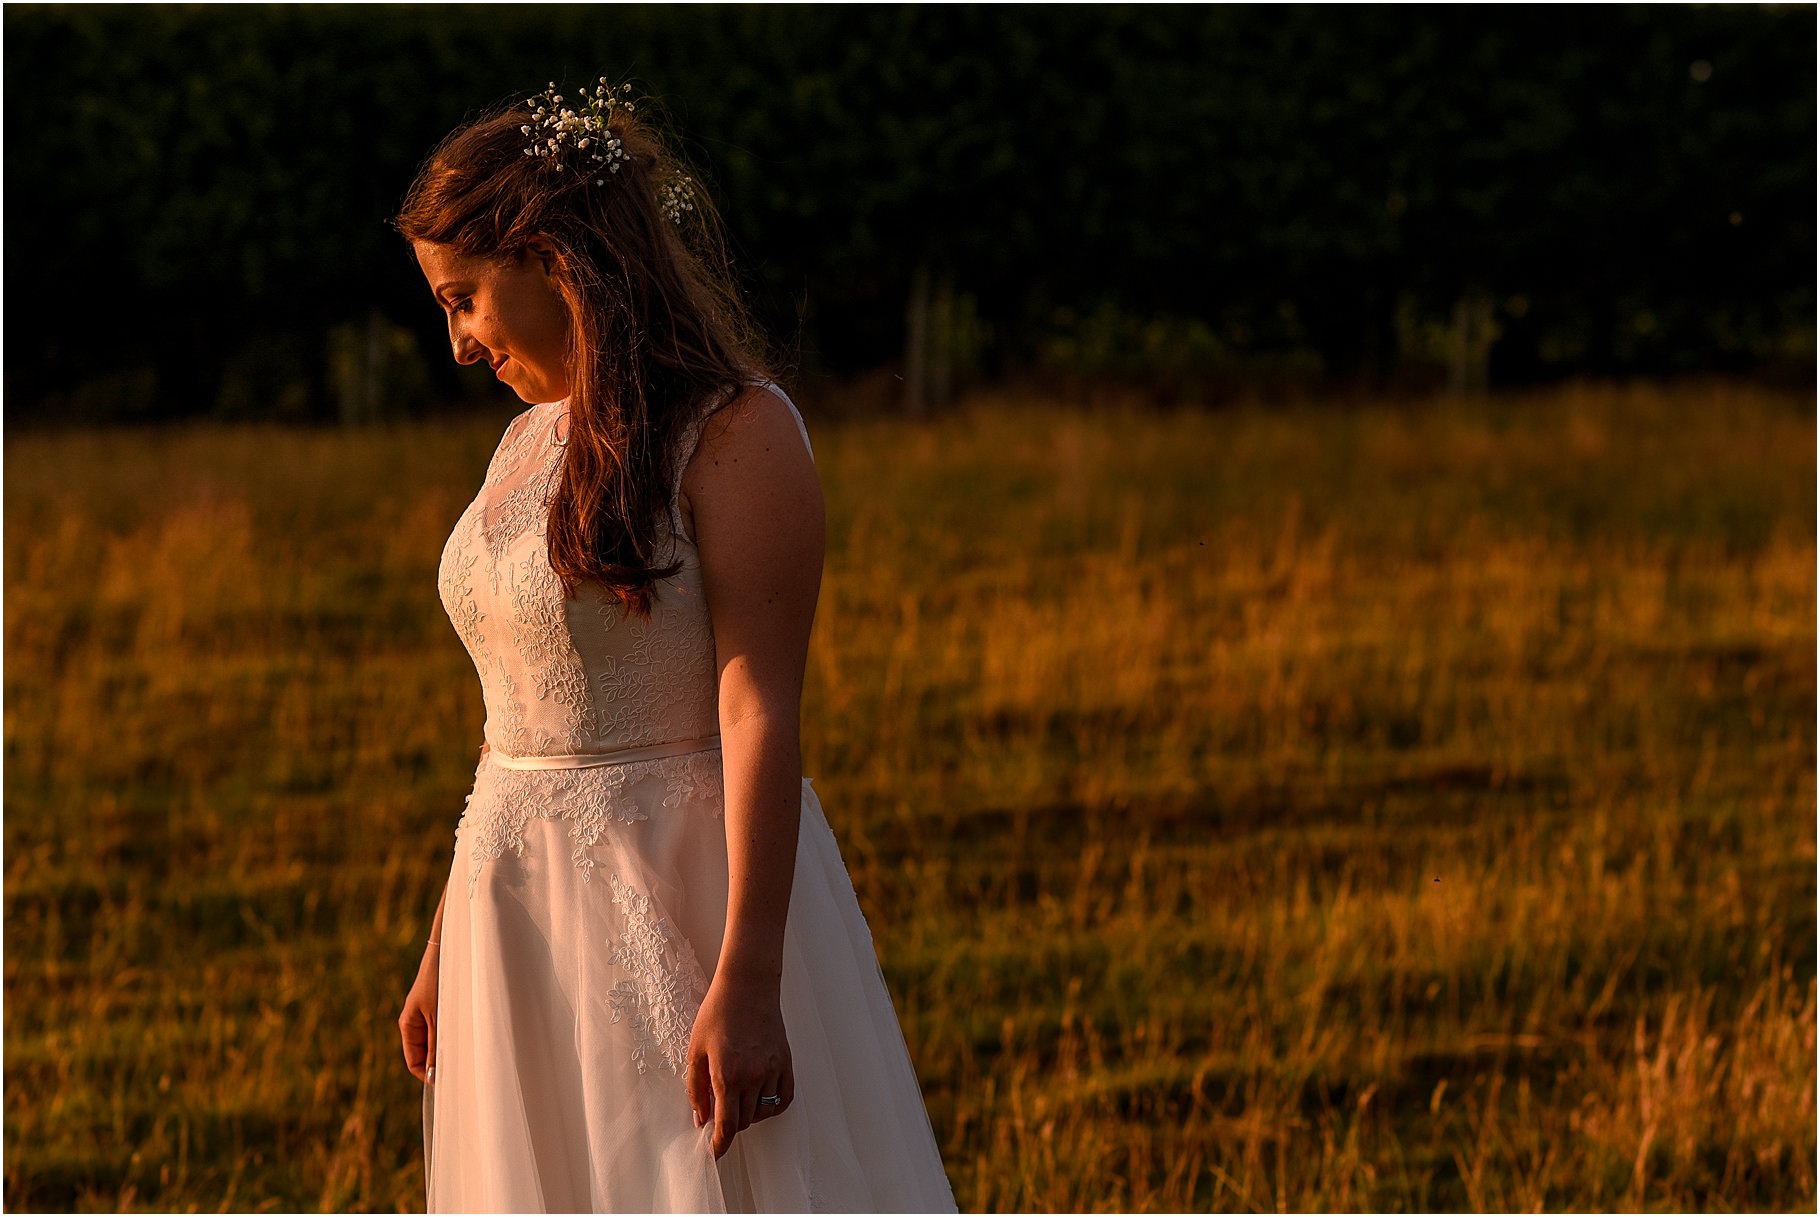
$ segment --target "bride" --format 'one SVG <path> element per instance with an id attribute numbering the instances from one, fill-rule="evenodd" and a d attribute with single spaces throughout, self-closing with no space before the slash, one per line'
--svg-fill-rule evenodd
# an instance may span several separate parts
<path id="1" fill-rule="evenodd" d="M 869 933 L 814 790 L 800 775 L 799 702 L 822 561 L 823 509 L 806 430 L 749 343 L 708 204 L 605 78 L 571 102 L 555 92 L 484 116 L 446 137 L 420 171 L 396 220 L 444 313 L 457 362 L 484 362 L 531 407 L 512 421 L 441 559 L 439 594 L 482 679 L 487 721 L 475 783 L 457 830 L 452 873 L 399 1021 L 407 1066 L 425 1085 L 426 1178 L 431 1211 L 952 1210 L 955 1206 Z"/>

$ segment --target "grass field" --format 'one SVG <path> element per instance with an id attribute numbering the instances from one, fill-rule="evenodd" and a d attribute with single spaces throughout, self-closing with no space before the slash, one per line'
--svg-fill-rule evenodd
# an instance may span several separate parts
<path id="1" fill-rule="evenodd" d="M 966 1209 L 1809 1209 L 1815 1198 L 1815 417 L 1812 396 L 1706 383 L 1565 390 L 1487 402 L 1100 414 L 988 397 L 930 425 L 861 420 L 815 428 L 831 541 L 806 703 L 806 754 L 878 940 L 960 1204 Z M 211 428 L 8 437 L 5 473 L 5 1202 L 8 1209 L 387 1209 L 421 1207 L 419 1088 L 401 1066 L 394 1020 L 441 886 L 480 736 L 479 684 L 435 598 L 435 562 L 504 418 L 353 433 Z"/>

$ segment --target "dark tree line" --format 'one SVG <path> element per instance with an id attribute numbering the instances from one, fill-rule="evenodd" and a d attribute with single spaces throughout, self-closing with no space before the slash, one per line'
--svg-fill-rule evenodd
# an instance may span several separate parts
<path id="1" fill-rule="evenodd" d="M 462 391 L 416 270 L 385 223 L 421 155 L 467 112 L 560 81 L 626 76 L 659 102 L 722 205 L 760 317 L 813 374 L 854 372 L 901 360 L 938 395 L 960 363 L 986 374 L 1061 359 L 1095 370 L 1294 368 L 1329 378 L 1381 378 L 1422 359 L 1507 384 L 1575 373 L 1744 368 L 1813 357 L 1815 11 L 1809 7 L 507 7 L 9 7 L 5 10 L 7 405 L 13 416 L 163 417 L 195 413 L 327 417 L 381 367 L 427 366 L 435 396 Z"/>

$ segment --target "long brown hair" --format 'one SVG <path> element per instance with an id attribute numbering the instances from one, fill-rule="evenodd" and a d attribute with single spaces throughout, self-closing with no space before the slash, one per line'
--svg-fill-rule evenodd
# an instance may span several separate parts
<path id="1" fill-rule="evenodd" d="M 524 153 L 531 108 L 516 103 L 489 113 L 455 130 L 436 147 L 418 173 L 393 224 L 406 239 L 448 246 L 464 255 L 512 262 L 524 254 L 531 239 L 542 237 L 555 251 L 550 274 L 568 310 L 569 429 L 561 480 L 549 506 L 548 558 L 570 597 L 582 581 L 593 580 L 637 615 L 649 617 L 653 583 L 681 568 L 665 550 L 682 439 L 694 418 L 765 374 L 764 361 L 738 298 L 717 220 L 703 191 L 695 190 L 687 235 L 664 215 L 657 191 L 682 173 L 651 129 L 622 110 L 610 128 L 628 155 L 611 174 L 570 157 L 567 166 Z"/>

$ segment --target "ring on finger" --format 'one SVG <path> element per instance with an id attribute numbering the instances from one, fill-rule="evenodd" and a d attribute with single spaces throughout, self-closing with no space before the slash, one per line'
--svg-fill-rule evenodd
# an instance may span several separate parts
<path id="1" fill-rule="evenodd" d="M 782 1104 L 782 1099 L 781 1095 L 760 1095 L 757 1100 L 761 1105 L 770 1106 L 778 1106 Z"/>

